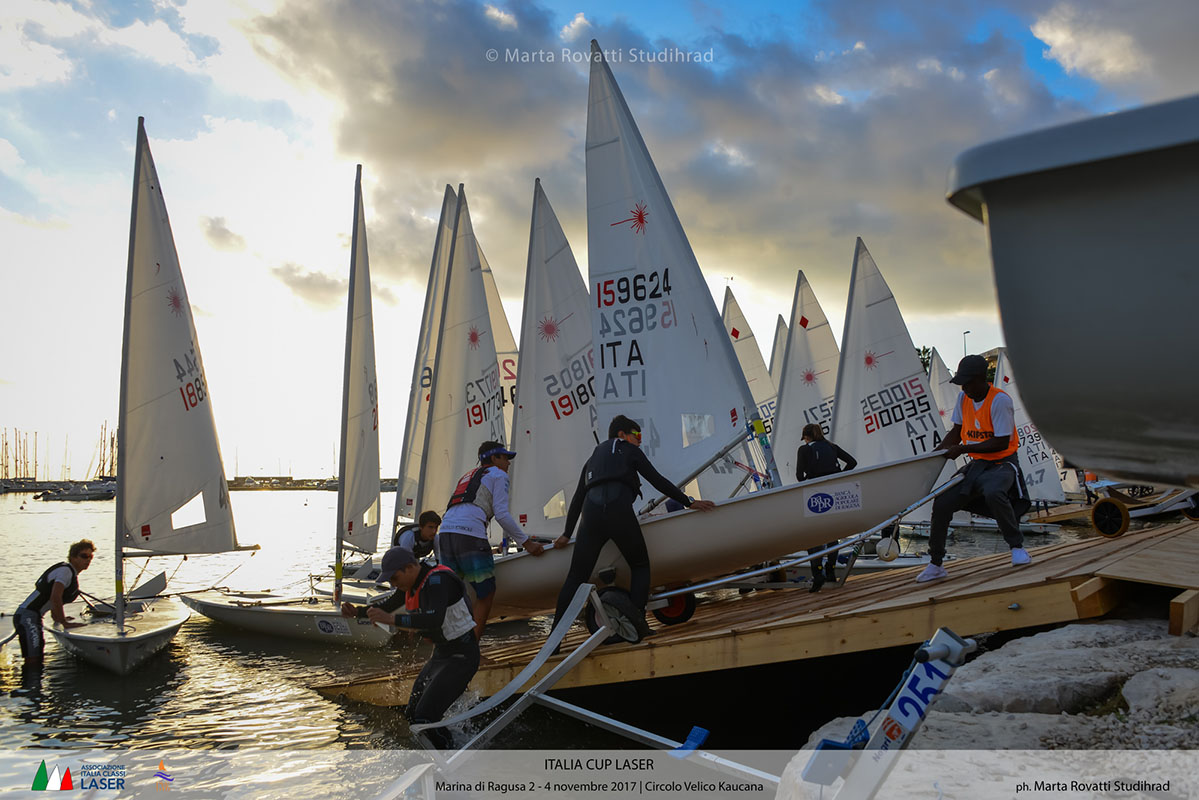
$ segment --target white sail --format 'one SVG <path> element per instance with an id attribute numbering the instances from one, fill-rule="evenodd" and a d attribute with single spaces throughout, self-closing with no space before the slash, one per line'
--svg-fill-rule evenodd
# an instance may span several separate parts
<path id="1" fill-rule="evenodd" d="M 781 313 L 777 319 L 769 365 L 769 373 L 777 388 L 780 378 L 782 361 L 788 337 L 788 326 Z"/>
<path id="2" fill-rule="evenodd" d="M 402 447 L 392 532 L 397 529 L 400 518 L 415 519 L 424 509 L 416 505 L 427 428 L 430 393 L 433 382 L 433 372 L 440 329 L 441 313 L 458 209 L 458 198 L 452 187 L 447 184 L 438 224 L 414 362 L 404 438 Z"/>
<path id="3" fill-rule="evenodd" d="M 516 392 L 518 363 L 518 349 L 508 321 L 492 271 L 480 246 L 478 252 L 496 349 L 500 380 L 502 388 L 503 414 L 505 431 L 511 432 Z"/>
<path id="4" fill-rule="evenodd" d="M 478 445 L 487 440 L 504 441 L 502 392 L 493 331 L 479 257 L 480 252 L 471 223 L 464 189 L 460 185 L 455 235 L 447 274 L 429 405 L 429 413 L 421 474 L 422 480 L 417 492 L 415 508 L 444 508 L 459 477 L 477 463 Z"/>
<path id="5" fill-rule="evenodd" d="M 857 459 L 860 465 L 869 466 L 929 452 L 939 444 L 945 432 L 925 374 L 895 299 L 860 237 L 856 244 L 837 384 L 831 439 Z"/>
<path id="6" fill-rule="evenodd" d="M 809 423 L 820 424 L 826 435 L 830 435 L 840 354 L 828 320 L 802 270 L 797 273 L 796 285 L 788 336 L 780 357 L 777 402 L 773 441 L 775 456 L 784 483 L 795 483 L 798 450 L 802 443 L 802 428 Z M 857 456 L 848 446 L 842 445 L 849 452 Z"/>
<path id="7" fill-rule="evenodd" d="M 950 382 L 954 373 L 946 365 L 937 350 L 933 348 L 931 352 L 931 357 L 929 371 L 929 382 L 938 411 L 947 432 L 952 426 L 952 418 L 954 407 L 958 400 L 960 393 L 960 387 Z"/>
<path id="8" fill-rule="evenodd" d="M 209 553 L 236 550 L 236 536 L 202 357 L 164 200 L 144 128 L 139 119 L 135 215 L 131 235 L 122 366 L 119 436 L 118 503 L 118 536 L 123 546 L 156 552 Z"/>
<path id="9" fill-rule="evenodd" d="M 539 182 L 535 181 L 523 313 L 517 400 L 510 445 L 519 453 L 511 468 L 510 510 L 529 535 L 555 537 L 561 533 L 567 506 L 577 485 L 579 472 L 597 442 L 593 433 L 598 423 L 594 400 L 596 384 L 588 292 L 562 228 Z"/>
<path id="10" fill-rule="evenodd" d="M 1017 453 L 1031 499 L 1063 503 L 1065 498 L 1059 465 L 1054 453 L 1026 412 L 1012 372 L 1010 360 L 1005 349 L 1001 349 L 996 367 L 994 385 L 1008 394 L 1012 400 L 1015 423 L 1020 442 Z"/>
<path id="11" fill-rule="evenodd" d="M 743 434 L 745 423 L 755 404 L 684 231 L 629 110 L 597 43 L 593 40 L 586 145 L 589 287 L 596 302 L 592 309 L 594 342 L 597 348 L 596 382 L 600 428 L 617 414 L 625 414 L 642 424 L 642 447 L 663 475 L 680 482 Z"/>
<path id="12" fill-rule="evenodd" d="M 378 418 L 379 411 L 368 249 L 361 186 L 361 164 L 356 172 L 354 223 L 351 250 L 342 410 L 339 504 L 339 536 L 342 543 L 361 552 L 375 553 L 378 538 L 380 490 Z"/>

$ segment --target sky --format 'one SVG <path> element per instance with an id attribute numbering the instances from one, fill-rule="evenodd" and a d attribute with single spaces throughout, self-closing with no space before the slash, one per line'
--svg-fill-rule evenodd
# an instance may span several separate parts
<path id="1" fill-rule="evenodd" d="M 984 229 L 944 201 L 948 168 L 965 148 L 1013 134 L 1194 93 L 1199 72 L 1199 4 L 1191 0 L 994 0 L 817 0 L 736 5 L 680 0 L 640 2 L 349 0 L 8 0 L 0 5 L 0 287 L 0 428 L 38 434 L 40 476 L 85 478 L 104 422 L 115 423 L 136 117 L 144 116 L 196 322 L 228 474 L 333 475 L 336 463 L 355 163 L 363 164 L 379 380 L 382 473 L 396 473 L 436 218 L 446 184 L 466 184 L 474 224 L 518 338 L 533 181 L 539 176 L 586 276 L 585 137 L 589 40 L 601 42 L 719 305 L 730 285 L 768 357 L 776 316 L 789 317 L 796 269 L 804 270 L 840 338 L 855 238 L 861 235 L 892 288 L 916 345 L 936 346 L 952 368 L 964 348 L 977 353 L 1003 344 Z"/>

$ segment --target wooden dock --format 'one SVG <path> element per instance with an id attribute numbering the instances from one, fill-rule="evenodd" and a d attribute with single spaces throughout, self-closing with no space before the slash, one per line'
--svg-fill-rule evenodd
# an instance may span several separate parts
<path id="1" fill-rule="evenodd" d="M 949 578 L 924 584 L 914 583 L 918 568 L 892 570 L 852 577 L 843 588 L 810 594 L 802 589 L 762 590 L 701 603 L 690 622 L 670 627 L 655 626 L 657 634 L 640 643 L 599 647 L 557 684 L 557 688 L 585 687 L 815 658 L 924 642 L 940 627 L 947 627 L 964 636 L 1100 617 L 1117 607 L 1132 584 L 1149 584 L 1182 590 L 1170 603 L 1170 633 L 1181 634 L 1199 624 L 1199 524 L 1189 522 L 1130 533 L 1116 539 L 1096 539 L 1032 549 L 1033 564 L 1013 569 L 1007 553 L 959 559 L 949 563 Z M 482 663 L 469 689 L 486 698 L 508 683 L 533 657 L 544 640 L 531 638 L 484 648 Z M 385 706 L 405 704 L 418 667 L 317 687 L 323 694 Z M 586 636 L 579 624 L 562 645 L 565 654 Z M 555 657 L 537 675 L 538 679 L 561 659 Z"/>

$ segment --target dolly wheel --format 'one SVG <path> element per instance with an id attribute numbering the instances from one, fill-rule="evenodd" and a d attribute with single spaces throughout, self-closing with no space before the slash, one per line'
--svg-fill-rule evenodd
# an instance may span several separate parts
<path id="1" fill-rule="evenodd" d="M 693 593 L 671 597 L 666 606 L 653 610 L 653 615 L 658 621 L 667 626 L 679 624 L 688 621 L 693 615 L 696 609 L 697 602 Z"/>
<path id="2" fill-rule="evenodd" d="M 600 589 L 598 593 L 614 633 L 606 640 L 605 644 L 627 642 L 636 643 L 642 638 L 634 621 L 638 613 L 627 590 L 612 586 Z M 594 633 L 600 628 L 593 606 L 589 603 L 585 609 L 585 624 L 590 633 Z"/>
<path id="3" fill-rule="evenodd" d="M 1091 517 L 1093 525 L 1100 534 L 1108 538 L 1117 538 L 1129 529 L 1130 517 L 1127 506 L 1120 501 L 1113 498 L 1102 498 L 1092 508 Z"/>
<path id="4" fill-rule="evenodd" d="M 1185 518 L 1191 521 L 1199 522 L 1199 495 L 1191 497 L 1189 505 L 1183 507 L 1182 512 Z"/>

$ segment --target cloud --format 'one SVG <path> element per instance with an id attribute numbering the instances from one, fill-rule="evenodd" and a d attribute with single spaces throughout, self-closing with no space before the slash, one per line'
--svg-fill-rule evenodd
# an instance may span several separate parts
<path id="1" fill-rule="evenodd" d="M 245 238 L 229 230 L 224 217 L 202 217 L 201 221 L 206 239 L 214 249 L 236 252 L 244 250 L 246 246 Z"/>
<path id="2" fill-rule="evenodd" d="M 569 24 L 565 25 L 559 32 L 559 38 L 564 41 L 571 42 L 577 41 L 591 27 L 591 23 L 587 20 L 583 12 L 578 12 Z"/>
<path id="3" fill-rule="evenodd" d="M 312 272 L 295 263 L 286 263 L 272 269 L 271 273 L 292 291 L 298 297 L 319 309 L 330 309 L 344 304 L 348 293 L 348 280 L 333 278 L 321 272 Z"/>
<path id="4" fill-rule="evenodd" d="M 494 22 L 498 27 L 508 29 L 514 29 L 518 27 L 517 19 L 513 14 L 504 11 L 490 4 L 484 5 L 484 10 L 486 17 Z"/>

